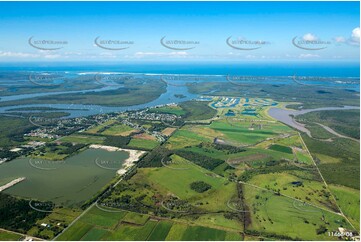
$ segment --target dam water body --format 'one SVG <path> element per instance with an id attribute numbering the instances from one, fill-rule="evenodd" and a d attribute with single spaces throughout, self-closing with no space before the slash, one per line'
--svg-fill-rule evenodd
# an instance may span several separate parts
<path id="1" fill-rule="evenodd" d="M 20 177 L 26 177 L 25 180 L 3 191 L 5 193 L 17 196 L 43 201 L 51 201 L 57 204 L 69 206 L 79 204 L 89 199 L 108 183 L 116 174 L 117 169 L 121 168 L 124 162 L 129 156 L 127 152 L 121 151 L 112 152 L 99 149 L 88 149 L 61 161 L 51 161 L 38 159 L 18 158 L 0 165 L 0 184 L 8 181 L 16 179 Z"/>

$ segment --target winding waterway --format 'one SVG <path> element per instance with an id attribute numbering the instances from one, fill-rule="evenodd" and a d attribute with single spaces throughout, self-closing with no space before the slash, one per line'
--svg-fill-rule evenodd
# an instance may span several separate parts
<path id="1" fill-rule="evenodd" d="M 94 105 L 72 104 L 32 104 L 24 105 L 10 106 L 0 107 L 0 113 L 10 114 L 19 111 L 9 110 L 16 108 L 24 108 L 41 107 L 54 108 L 59 109 L 56 111 L 65 111 L 70 114 L 67 118 L 73 118 L 106 113 L 119 112 L 131 110 L 137 110 L 150 107 L 172 103 L 177 103 L 194 99 L 198 97 L 198 95 L 189 93 L 187 86 L 174 86 L 168 85 L 165 93 L 162 94 L 156 99 L 147 103 L 137 105 L 117 107 L 109 106 Z M 17 99 L 11 99 L 14 100 L 19 100 L 20 96 L 28 98 L 35 97 L 38 95 L 36 94 L 27 94 L 25 95 L 17 95 Z M 78 92 L 102 91 L 106 90 L 102 88 L 95 90 L 75 91 Z M 175 97 L 175 94 L 180 94 L 184 96 L 180 98 Z M 63 93 L 69 93 L 68 91 Z M 50 110 L 50 111 L 54 112 L 54 110 Z M 9 98 L 14 96 L 10 96 Z"/>
<path id="2" fill-rule="evenodd" d="M 295 120 L 294 120 L 293 116 L 295 116 L 317 111 L 336 110 L 345 110 L 360 109 L 360 107 L 354 106 L 346 106 L 342 107 L 327 107 L 311 109 L 296 110 L 286 109 L 277 108 L 273 107 L 269 109 L 268 114 L 273 118 L 300 131 L 304 132 L 311 136 L 311 134 L 309 130 L 305 127 L 305 125 L 300 123 Z"/>

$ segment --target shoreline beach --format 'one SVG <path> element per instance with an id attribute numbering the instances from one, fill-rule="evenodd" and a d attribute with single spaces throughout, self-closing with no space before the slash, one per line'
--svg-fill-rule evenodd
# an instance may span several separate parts
<path id="1" fill-rule="evenodd" d="M 117 151 L 122 151 L 127 152 L 129 153 L 129 157 L 125 160 L 123 165 L 122 166 L 117 172 L 118 175 L 122 175 L 126 173 L 128 169 L 134 165 L 134 162 L 138 161 L 141 156 L 147 152 L 145 151 L 129 149 L 126 149 L 110 146 L 101 145 L 93 144 L 89 146 L 89 148 L 96 149 L 101 149 L 112 152 Z"/>

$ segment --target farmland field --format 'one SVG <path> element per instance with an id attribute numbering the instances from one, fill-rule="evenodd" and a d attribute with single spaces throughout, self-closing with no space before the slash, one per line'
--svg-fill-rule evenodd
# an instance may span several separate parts
<path id="1" fill-rule="evenodd" d="M 236 240 L 241 237 L 236 232 L 231 232 L 199 226 L 188 226 L 181 223 L 173 222 L 166 220 L 149 220 L 149 217 L 139 214 L 118 210 L 113 210 L 113 212 L 105 212 L 96 207 L 94 207 L 84 215 L 80 221 L 78 221 L 71 227 L 57 238 L 57 240 L 88 240 L 92 241 L 97 240 L 145 240 L 149 241 L 160 240 L 190 240 L 195 231 L 200 237 L 206 240 L 213 240 L 229 238 L 232 240 Z M 184 228 L 184 231 L 179 230 L 179 228 Z"/>
<path id="2" fill-rule="evenodd" d="M 348 217 L 351 220 L 355 227 L 359 228 L 360 216 L 360 208 L 356 205 L 360 203 L 360 197 L 357 190 L 350 188 L 341 186 L 337 186 L 333 185 L 329 187 L 331 188 L 330 189 L 334 194 L 336 199 L 339 205 L 343 211 Z"/>
<path id="3" fill-rule="evenodd" d="M 145 149 L 150 150 L 156 147 L 159 143 L 157 141 L 153 140 L 142 139 L 136 138 L 132 138 L 128 144 L 129 147 L 133 147 L 141 149 Z"/>
<path id="4" fill-rule="evenodd" d="M 134 111 L 111 115 L 108 119 L 103 117 L 85 129 L 63 136 L 59 139 L 28 137 L 27 141 L 46 142 L 42 146 L 28 155 L 1 165 L 4 175 L 0 180 L 1 186 L 21 176 L 25 176 L 23 164 L 27 163 L 32 169 L 24 181 L 8 189 L 5 193 L 25 199 L 39 199 L 38 204 L 55 204 L 47 214 L 41 214 L 22 232 L 37 238 L 71 241 L 135 240 L 152 241 L 177 240 L 264 240 L 338 240 L 336 236 L 330 238 L 329 233 L 336 232 L 341 228 L 356 234 L 359 227 L 359 177 L 350 175 L 358 172 L 358 142 L 352 139 L 330 136 L 331 140 L 318 139 L 325 134 L 319 133 L 313 137 L 293 129 L 270 117 L 268 111 L 270 107 L 282 107 L 288 103 L 279 103 L 269 99 L 252 98 L 212 97 L 206 102 L 191 101 L 148 109 L 138 113 Z M 93 144 L 106 145 L 108 149 L 123 148 L 147 151 L 142 156 L 127 168 L 122 176 L 117 176 L 116 171 L 121 168 L 124 160 L 130 156 L 124 152 L 89 149 Z M 15 238 L 15 234 L 0 233 L 2 240 Z M 162 120 L 175 117 L 177 125 Z M 43 188 L 34 193 L 30 187 L 35 185 Z M 43 181 L 52 178 L 50 187 Z M 310 128 L 311 132 L 322 132 L 318 129 Z M 67 183 L 62 180 L 68 176 Z M 342 165 L 344 170 L 337 169 Z"/>
<path id="5" fill-rule="evenodd" d="M 334 0 L 208 1 L 141 1 L 137 0 L 123 1 L 12 1 L 0 0 L 0 152 L 0 241 L 361 241 L 360 211 L 360 4 L 357 0 L 347 1 Z"/>
<path id="6" fill-rule="evenodd" d="M 4 231 L 5 230 L 0 230 L 0 240 L 3 241 L 14 241 L 18 240 L 22 237 L 21 235 L 10 232 Z"/>

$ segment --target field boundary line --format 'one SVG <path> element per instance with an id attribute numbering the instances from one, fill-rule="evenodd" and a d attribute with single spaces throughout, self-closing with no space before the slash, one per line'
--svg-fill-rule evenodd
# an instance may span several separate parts
<path id="1" fill-rule="evenodd" d="M 336 199 L 334 195 L 331 190 L 330 190 L 328 185 L 322 174 L 317 165 L 317 164 L 314 159 L 309 150 L 302 137 L 300 133 L 298 131 L 298 134 L 302 142 L 302 143 L 306 149 L 308 153 L 311 157 L 312 160 L 326 187 L 329 191 L 335 203 L 335 204 L 339 210 L 342 217 L 344 217 L 354 230 L 358 231 L 353 225 L 350 221 L 342 211 L 339 205 L 338 204 Z"/>
<path id="2" fill-rule="evenodd" d="M 51 240 L 54 241 L 61 235 L 66 231 L 76 222 L 92 208 L 98 203 L 98 199 L 93 203 L 85 210 L 76 218 L 60 233 Z M 115 184 L 111 186 L 113 188 L 120 183 L 123 179 L 123 177 L 121 177 Z"/>
<path id="3" fill-rule="evenodd" d="M 94 207 L 97 202 L 96 202 L 91 205 L 85 210 L 76 218 L 60 233 L 51 240 L 54 241 L 65 232 L 76 222 L 87 212 L 93 207 Z"/>

